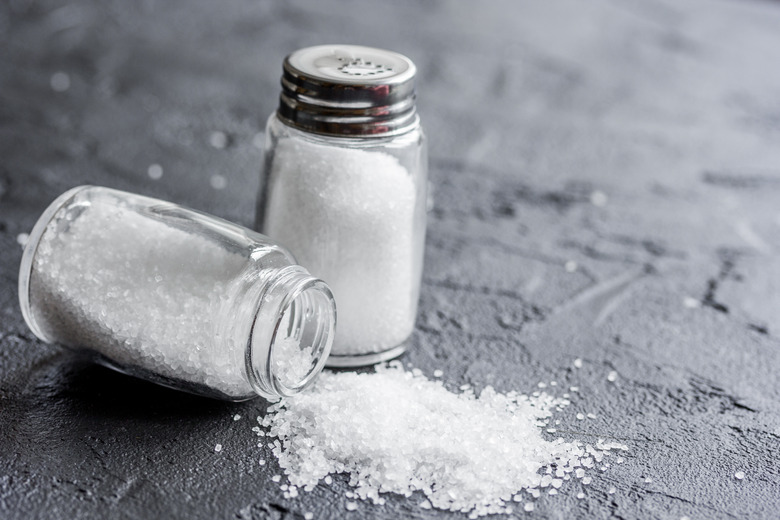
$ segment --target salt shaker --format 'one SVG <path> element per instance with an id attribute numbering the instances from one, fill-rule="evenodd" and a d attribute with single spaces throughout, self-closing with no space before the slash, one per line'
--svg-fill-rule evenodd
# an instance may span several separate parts
<path id="1" fill-rule="evenodd" d="M 264 174 L 258 201 L 257 228 L 290 249 L 303 266 L 330 285 L 339 308 L 339 326 L 327 366 L 359 366 L 386 360 L 401 354 L 414 327 L 421 281 L 426 218 L 427 161 L 426 142 L 415 107 L 415 65 L 405 56 L 384 50 L 350 45 L 324 45 L 297 50 L 284 60 L 279 108 L 267 121 Z"/>
<path id="2" fill-rule="evenodd" d="M 237 402 L 259 395 L 270 399 L 293 395 L 308 386 L 322 369 L 332 343 L 335 327 L 335 306 L 329 287 L 296 263 L 290 253 L 266 237 L 226 221 L 159 200 L 105 188 L 84 186 L 67 191 L 51 204 L 37 222 L 24 251 L 19 278 L 20 305 L 26 322 L 37 338 L 88 352 L 95 360 L 120 371 L 178 389 Z"/>

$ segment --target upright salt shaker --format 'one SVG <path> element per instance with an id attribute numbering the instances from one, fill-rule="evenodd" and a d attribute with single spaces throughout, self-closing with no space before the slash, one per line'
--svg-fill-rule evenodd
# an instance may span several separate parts
<path id="1" fill-rule="evenodd" d="M 415 322 L 421 281 L 426 220 L 427 159 L 426 143 L 415 105 L 415 66 L 407 57 L 390 51 L 353 45 L 324 45 L 297 50 L 284 60 L 279 108 L 269 117 L 266 133 L 264 174 L 257 209 L 257 229 L 288 247 L 304 267 L 329 284 L 339 309 L 339 325 L 327 366 L 360 366 L 394 358 L 405 350 Z"/>
<path id="2" fill-rule="evenodd" d="M 321 371 L 333 340 L 335 325 L 335 305 L 328 287 L 294 262 L 289 252 L 266 237 L 226 221 L 156 199 L 100 187 L 83 186 L 69 190 L 52 203 L 36 223 L 24 251 L 19 278 L 19 298 L 24 319 L 37 338 L 84 352 L 95 360 L 120 371 L 178 389 L 235 402 L 253 397 L 279 398 L 294 395 L 308 386 Z"/>

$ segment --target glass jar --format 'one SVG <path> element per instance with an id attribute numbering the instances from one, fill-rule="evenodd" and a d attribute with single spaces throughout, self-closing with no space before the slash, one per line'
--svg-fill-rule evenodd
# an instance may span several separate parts
<path id="1" fill-rule="evenodd" d="M 64 193 L 47 208 L 36 224 L 24 251 L 19 278 L 19 294 L 22 313 L 30 329 L 41 340 L 88 352 L 99 362 L 120 371 L 178 389 L 235 402 L 259 395 L 270 399 L 294 395 L 307 387 L 321 370 L 331 348 L 335 327 L 335 306 L 329 287 L 296 263 L 290 253 L 266 237 L 226 221 L 156 199 L 100 187 L 81 186 Z"/>
<path id="2" fill-rule="evenodd" d="M 339 308 L 339 326 L 327 366 L 360 366 L 390 359 L 402 353 L 415 324 L 422 272 L 426 220 L 427 162 L 426 142 L 416 110 L 414 88 L 415 66 L 406 56 L 384 50 L 344 45 L 326 45 L 299 50 L 284 59 L 280 108 L 267 120 L 264 173 L 257 209 L 257 229 L 288 247 L 303 266 L 330 285 Z"/>

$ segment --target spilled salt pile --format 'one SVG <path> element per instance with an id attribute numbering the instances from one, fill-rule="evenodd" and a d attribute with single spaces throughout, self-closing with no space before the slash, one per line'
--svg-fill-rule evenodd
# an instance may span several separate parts
<path id="1" fill-rule="evenodd" d="M 329 474 L 346 473 L 354 490 L 346 496 L 385 503 L 379 493 L 395 493 L 407 496 L 418 490 L 426 496 L 419 507 L 463 512 L 474 518 L 488 514 L 511 513 L 514 506 L 530 512 L 541 493 L 556 494 L 566 480 L 580 479 L 584 485 L 592 479 L 585 475 L 613 449 L 628 449 L 624 445 L 599 441 L 595 447 L 562 439 L 546 440 L 541 433 L 552 414 L 569 404 L 569 400 L 538 392 L 528 396 L 513 392 L 502 394 L 487 386 L 478 396 L 469 388 L 458 394 L 448 391 L 440 381 L 429 381 L 419 370 L 405 371 L 398 361 L 377 368 L 374 374 L 324 373 L 310 390 L 273 405 L 266 416 L 257 418 L 263 428 L 254 427 L 255 434 L 276 438 L 270 445 L 289 481 L 285 488 L 287 497 L 297 496 L 299 487 L 308 492 L 322 480 L 330 482 Z"/>

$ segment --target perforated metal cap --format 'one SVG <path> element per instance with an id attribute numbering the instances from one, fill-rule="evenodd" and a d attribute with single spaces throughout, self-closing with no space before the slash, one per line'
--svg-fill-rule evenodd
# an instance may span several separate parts
<path id="1" fill-rule="evenodd" d="M 288 125 L 314 133 L 337 136 L 384 136 L 404 133 L 419 123 L 415 107 L 414 81 L 416 69 L 412 61 L 401 54 L 380 49 L 349 45 L 324 45 L 301 49 L 287 56 L 283 65 L 282 90 L 278 112 L 279 118 Z"/>

